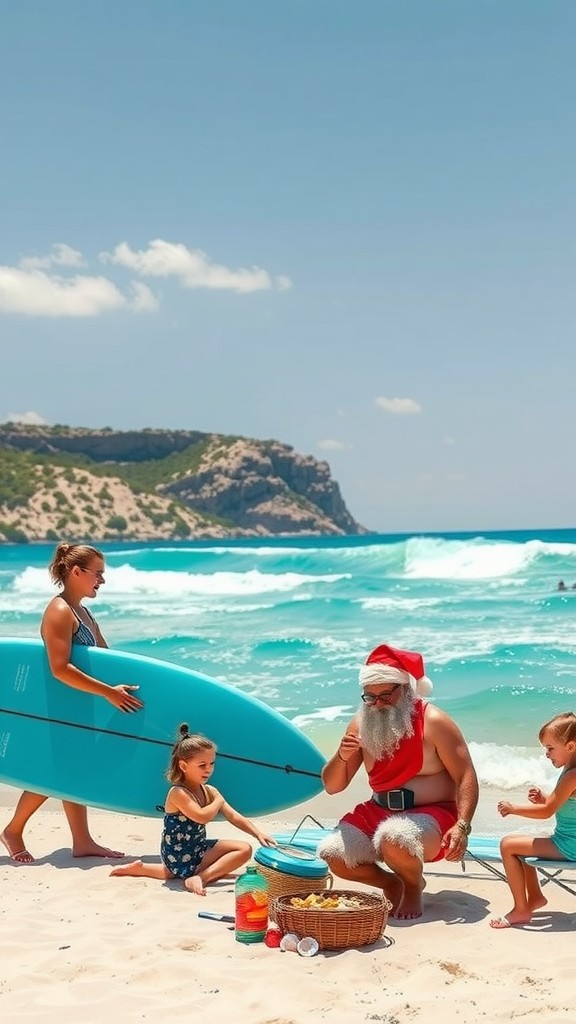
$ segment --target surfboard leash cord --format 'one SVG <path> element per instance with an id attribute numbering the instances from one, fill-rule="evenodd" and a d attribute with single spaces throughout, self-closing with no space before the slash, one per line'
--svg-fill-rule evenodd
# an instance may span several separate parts
<path id="1" fill-rule="evenodd" d="M 81 730 L 142 742 L 173 749 L 174 745 L 173 741 L 164 740 L 130 734 L 119 731 L 101 728 L 96 728 L 92 726 L 48 717 L 6 708 L 0 706 L 0 713 L 16 716 L 50 724 L 54 724 Z M 272 763 L 258 759 L 223 752 L 218 748 L 218 757 L 239 762 L 280 771 L 286 774 L 296 774 L 314 778 L 321 778 L 320 773 L 298 768 L 291 765 L 284 765 Z"/>

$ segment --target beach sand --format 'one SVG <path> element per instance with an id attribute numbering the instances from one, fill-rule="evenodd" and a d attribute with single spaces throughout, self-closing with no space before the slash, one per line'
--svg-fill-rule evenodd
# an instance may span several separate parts
<path id="1" fill-rule="evenodd" d="M 165 1022 L 203 1018 L 211 1024 L 301 1024 L 311 1021 L 411 1024 L 436 1018 L 466 1024 L 517 1020 L 549 1023 L 573 1021 L 573 934 L 576 923 L 576 898 L 550 884 L 545 889 L 550 903 L 527 928 L 496 931 L 489 927 L 489 918 L 511 909 L 507 885 L 479 867 L 440 864 L 427 867 L 424 917 L 413 923 L 389 920 L 382 940 L 374 946 L 320 954 L 308 959 L 259 944 L 246 946 L 236 942 L 230 924 L 198 918 L 199 909 L 233 914 L 233 879 L 212 886 L 204 899 L 185 892 L 178 882 L 162 883 L 148 879 L 110 878 L 110 862 L 71 859 L 66 821 L 57 802 L 50 800 L 28 825 L 27 842 L 37 861 L 32 866 L 14 866 L 0 847 L 1 911 L 0 1011 L 2 1022 L 60 1022 L 65 1018 L 80 1024 L 112 1023 L 118 1020 Z M 102 842 L 126 851 L 127 858 L 157 859 L 161 821 L 94 810 L 89 813 L 94 835 Z M 260 820 L 270 832 L 292 827 L 308 811 L 324 822 L 342 813 L 337 799 L 323 796 L 275 817 Z M 8 820 L 17 792 L 0 786 L 0 821 Z M 224 821 L 208 827 L 212 837 L 237 833 Z"/>

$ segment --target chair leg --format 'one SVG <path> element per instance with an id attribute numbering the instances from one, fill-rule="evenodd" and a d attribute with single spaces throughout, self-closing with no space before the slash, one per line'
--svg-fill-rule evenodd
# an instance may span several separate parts
<path id="1" fill-rule="evenodd" d="M 535 865 L 538 871 L 544 879 L 542 886 L 549 882 L 553 882 L 560 887 L 572 895 L 576 897 L 576 890 L 565 883 L 558 877 L 561 873 L 560 869 L 552 873 L 538 865 Z"/>

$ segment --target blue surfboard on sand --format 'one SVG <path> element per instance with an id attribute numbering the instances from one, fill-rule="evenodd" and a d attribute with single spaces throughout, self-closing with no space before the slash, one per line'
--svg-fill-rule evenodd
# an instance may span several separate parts
<path id="1" fill-rule="evenodd" d="M 216 743 L 218 750 L 212 781 L 230 803 L 245 815 L 260 815 L 284 809 L 311 798 L 322 791 L 320 774 L 325 759 L 313 744 L 283 716 L 255 698 L 200 673 L 151 658 L 93 647 L 74 647 L 72 658 L 79 668 L 109 685 L 135 684 L 145 707 L 136 713 L 124 714 L 103 699 L 71 688 L 52 677 L 42 640 L 0 638 L 0 779 L 10 785 L 111 810 L 152 817 L 161 815 L 169 784 L 164 777 L 180 722 L 187 722 L 191 732 L 201 732 Z"/>

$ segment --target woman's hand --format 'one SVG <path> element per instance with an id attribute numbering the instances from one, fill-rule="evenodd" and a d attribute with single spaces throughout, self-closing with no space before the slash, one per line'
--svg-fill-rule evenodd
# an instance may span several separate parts
<path id="1" fill-rule="evenodd" d="M 530 802 L 536 804 L 540 804 L 544 803 L 546 799 L 544 795 L 539 787 L 531 787 L 528 792 L 528 798 Z"/>
<path id="2" fill-rule="evenodd" d="M 107 687 L 106 698 L 119 710 L 126 713 L 135 712 L 143 707 L 143 702 L 133 695 L 130 691 L 139 690 L 138 686 L 121 684 L 113 687 Z"/>
<path id="3" fill-rule="evenodd" d="M 510 802 L 506 801 L 500 801 L 497 806 L 497 808 L 501 816 L 504 817 L 512 813 L 512 806 Z"/>

